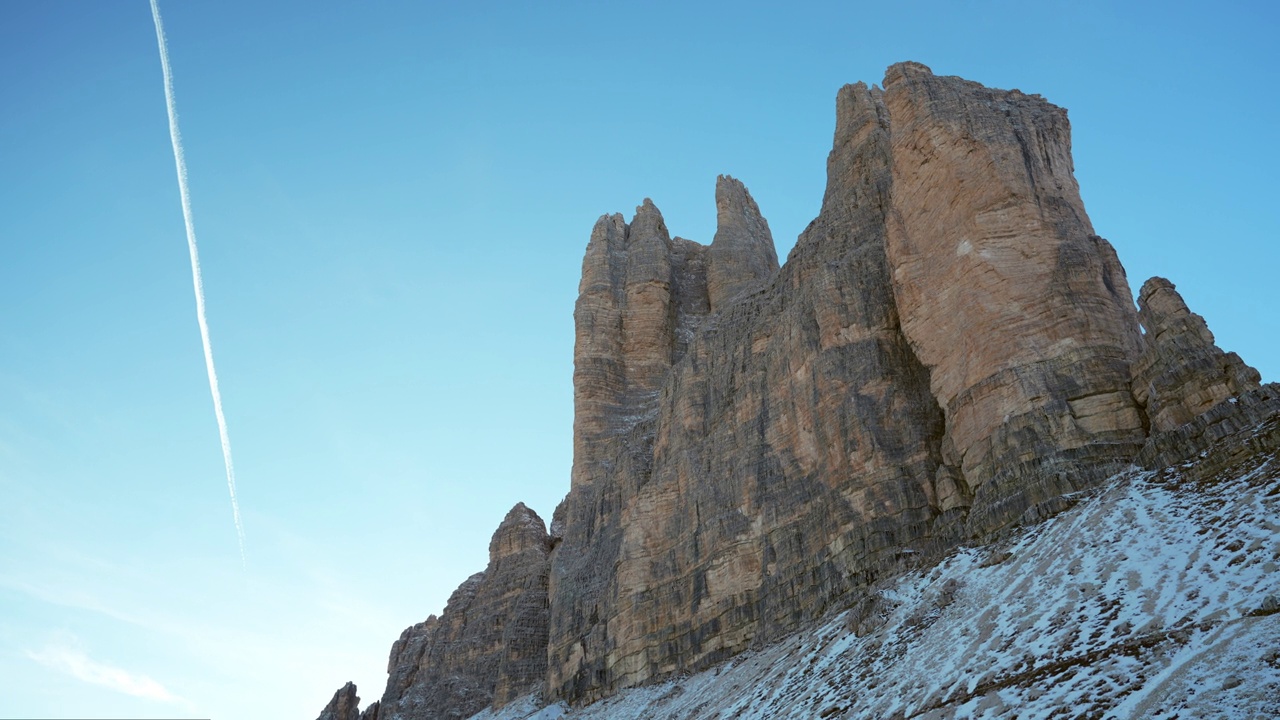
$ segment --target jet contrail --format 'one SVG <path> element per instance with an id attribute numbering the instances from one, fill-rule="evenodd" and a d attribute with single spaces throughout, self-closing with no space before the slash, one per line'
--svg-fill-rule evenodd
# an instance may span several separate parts
<path id="1" fill-rule="evenodd" d="M 245 565 L 245 541 L 236 494 L 235 476 L 228 431 L 223 410 L 206 317 L 203 286 L 189 193 L 187 173 L 176 111 L 171 70 L 162 21 L 156 0 L 150 0 L 162 67 L 170 133 L 177 172 L 182 208 L 191 263 L 197 314 L 209 382 L 221 443 L 234 521 L 237 533 L 242 564 Z"/>

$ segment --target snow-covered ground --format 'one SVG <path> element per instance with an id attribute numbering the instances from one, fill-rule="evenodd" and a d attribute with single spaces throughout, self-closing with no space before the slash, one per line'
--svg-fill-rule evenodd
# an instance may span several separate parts
<path id="1" fill-rule="evenodd" d="M 472 720 L 764 718 L 1179 718 L 1280 718 L 1280 574 L 1280 461 L 1273 457 L 1240 476 L 1208 483 L 1189 482 L 1178 471 L 1126 473 L 1056 517 L 1000 544 L 960 550 L 933 568 L 904 576 L 881 589 L 875 599 L 835 616 L 815 628 L 702 673 L 629 690 L 585 708 L 543 707 L 532 697 Z"/>

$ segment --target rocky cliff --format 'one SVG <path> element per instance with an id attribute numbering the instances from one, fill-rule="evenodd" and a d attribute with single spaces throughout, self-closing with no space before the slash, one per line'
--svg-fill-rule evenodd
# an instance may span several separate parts
<path id="1" fill-rule="evenodd" d="M 541 681 L 546 670 L 548 556 L 552 546 L 542 518 L 522 504 L 517 504 L 506 516 L 490 541 L 488 567 L 469 578 L 452 594 L 442 614 L 406 629 L 393 645 L 388 664 L 389 680 L 380 702 L 360 720 L 383 718 L 466 718 L 491 705 L 497 707 L 534 689 Z"/>
<path id="2" fill-rule="evenodd" d="M 579 706 L 676 673 L 697 671 L 864 601 L 877 583 L 937 561 L 962 543 L 988 541 L 1064 510 L 1075 492 L 1095 486 L 1136 462 L 1155 467 L 1177 462 L 1280 411 L 1280 394 L 1233 354 L 1224 353 L 1166 280 L 1145 284 L 1137 308 L 1115 251 L 1091 227 L 1074 180 L 1067 113 L 1035 95 L 996 90 L 905 62 L 888 69 L 883 89 L 857 84 L 840 89 L 823 206 L 780 269 L 768 225 L 743 183 L 723 175 L 716 182 L 717 231 L 709 247 L 671 235 L 657 207 L 646 198 L 629 223 L 620 215 L 604 215 L 590 233 L 576 308 L 574 458 L 570 487 L 547 532 L 535 514 L 518 504 L 493 537 L 488 568 L 459 587 L 441 616 L 407 629 L 392 649 L 388 685 L 374 719 L 464 717 L 532 691 Z"/>

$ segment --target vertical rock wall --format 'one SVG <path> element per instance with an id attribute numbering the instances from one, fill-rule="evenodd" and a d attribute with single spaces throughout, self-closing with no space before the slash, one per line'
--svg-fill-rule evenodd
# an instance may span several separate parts
<path id="1" fill-rule="evenodd" d="M 1031 522 L 1062 507 L 1061 496 L 1098 482 L 1133 461 L 1155 466 L 1188 458 L 1218 438 L 1280 413 L 1280 387 L 1260 384 L 1256 371 L 1216 347 L 1202 319 L 1189 311 L 1169 282 L 1157 277 L 1143 286 L 1138 313 L 1112 246 L 1093 232 L 1074 181 L 1067 114 L 1035 95 L 996 90 L 905 62 L 888 69 L 884 91 L 859 83 L 841 88 L 822 209 L 780 270 L 768 225 L 743 183 L 723 175 L 716 182 L 717 233 L 709 247 L 670 235 L 656 206 L 646 198 L 629 224 L 618 214 L 601 217 L 590 234 L 576 308 L 574 457 L 569 494 L 556 510 L 548 536 L 535 513 L 517 504 L 493 536 L 488 569 L 461 584 L 441 616 L 408 628 L 392 648 L 386 693 L 360 720 L 463 717 L 544 686 L 545 695 L 583 704 L 657 677 L 699 669 L 796 629 L 829 610 L 851 606 L 881 577 L 937 557 L 966 539 L 988 537 L 1015 522 Z M 355 687 L 341 689 L 322 718 L 354 719 Z"/>
<path id="2" fill-rule="evenodd" d="M 601 384 L 599 368 L 614 368 L 613 377 L 633 377 L 666 352 L 599 338 L 604 307 L 622 307 L 624 332 L 637 308 L 629 277 L 616 272 L 609 292 L 596 278 L 633 262 L 636 228 L 648 211 L 642 206 L 628 233 L 619 233 L 620 222 L 605 217 L 597 226 L 584 263 L 584 293 L 578 304 L 577 407 L 614 409 L 588 427 L 614 429 L 615 436 L 578 435 L 574 489 L 556 516 L 565 536 L 553 559 L 549 691 L 578 702 L 600 697 L 619 687 L 720 660 L 818 616 L 836 600 L 914 555 L 954 541 L 955 531 L 935 522 L 943 510 L 965 506 L 964 492 L 941 467 L 942 415 L 929 392 L 928 378 L 899 329 L 883 244 L 890 178 L 888 129 L 874 92 L 860 84 L 841 91 L 836 147 L 829 162 L 828 200 L 777 278 L 771 237 L 754 201 L 740 184 L 722 177 L 717 186 L 718 231 L 710 247 L 706 286 L 710 309 L 684 353 L 670 352 L 674 361 L 655 398 Z M 674 246 L 667 262 L 645 262 L 675 275 L 680 263 Z M 934 481 L 945 479 L 941 500 Z"/>
<path id="3" fill-rule="evenodd" d="M 888 69 L 883 97 L 891 122 L 893 166 L 892 212 L 887 247 L 895 294 L 905 334 L 930 372 L 932 391 L 946 414 L 948 455 L 976 495 L 968 523 L 971 534 L 984 535 L 1014 521 L 1037 504 L 1109 476 L 1136 454 L 1145 436 L 1142 413 L 1129 391 L 1130 367 L 1139 354 L 1139 329 L 1125 275 L 1111 246 L 1093 232 L 1074 179 L 1067 112 L 1033 95 L 990 89 L 959 78 L 935 76 L 919 63 L 902 63 Z"/>
<path id="4" fill-rule="evenodd" d="M 576 306 L 574 459 L 570 492 L 553 517 L 552 533 L 560 543 L 551 569 L 550 594 L 556 599 L 549 620 L 548 683 L 572 696 L 598 685 L 606 675 L 602 650 L 608 644 L 606 621 L 617 596 L 617 568 L 623 533 L 621 512 L 648 478 L 652 464 L 652 442 L 660 389 L 674 363 L 684 356 L 696 327 L 709 311 L 707 284 L 707 248 L 690 241 L 671 237 L 656 206 L 646 198 L 629 225 L 618 215 L 604 216 L 596 223 L 585 255 L 579 299 Z"/>
<path id="5" fill-rule="evenodd" d="M 738 297 L 762 288 L 778 270 L 779 266 L 771 232 L 756 203 L 742 183 L 728 176 L 720 176 L 717 180 L 715 197 L 717 213 L 717 229 L 709 250 L 709 261 L 707 271 L 707 288 L 709 311 L 716 312 L 722 310 Z"/>
<path id="6" fill-rule="evenodd" d="M 1203 318 L 1191 312 L 1171 282 L 1156 276 L 1143 284 L 1139 296 L 1139 315 L 1144 329 L 1143 352 L 1135 367 L 1133 393 L 1149 415 L 1151 434 L 1136 461 L 1147 467 L 1156 468 L 1182 463 L 1195 457 L 1218 440 L 1267 421 L 1280 413 L 1280 384 L 1261 384 L 1261 376 L 1236 354 L 1219 349 Z M 1211 477 L 1218 462 L 1230 462 L 1215 453 L 1213 461 L 1202 461 L 1197 470 Z M 1266 452 L 1262 447 L 1245 447 L 1245 451 Z"/>

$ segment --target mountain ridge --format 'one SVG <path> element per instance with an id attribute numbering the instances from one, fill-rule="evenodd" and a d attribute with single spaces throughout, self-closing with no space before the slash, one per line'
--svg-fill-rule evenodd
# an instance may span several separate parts
<path id="1" fill-rule="evenodd" d="M 547 699 L 585 707 L 628 688 L 707 668 L 781 640 L 841 609 L 862 607 L 877 585 L 940 561 L 965 543 L 990 542 L 1068 509 L 1077 495 L 1119 476 L 1137 461 L 1151 468 L 1172 467 L 1280 412 L 1280 393 L 1234 354 L 1224 353 L 1166 279 L 1144 283 L 1136 308 L 1116 252 L 1091 226 L 1074 179 L 1066 112 L 1035 95 L 991 89 L 909 62 L 889 67 L 883 89 L 859 83 L 841 88 L 822 210 L 779 268 L 767 222 L 741 181 L 717 178 L 717 233 L 708 247 L 670 235 L 657 207 L 646 198 L 629 224 L 617 214 L 600 217 L 586 249 L 576 311 L 574 460 L 569 493 L 553 515 L 549 534 L 535 514 L 518 504 L 494 536 L 489 568 L 462 584 L 441 616 L 407 629 L 394 648 L 383 698 L 357 716 L 343 688 L 321 718 L 376 720 L 469 716 L 539 689 Z M 1225 462 L 1237 464 L 1269 449 L 1239 441 Z M 493 547 L 518 547 L 510 561 Z"/>

